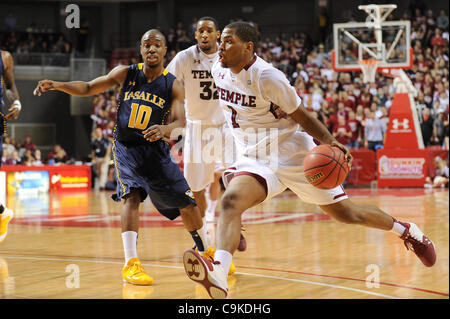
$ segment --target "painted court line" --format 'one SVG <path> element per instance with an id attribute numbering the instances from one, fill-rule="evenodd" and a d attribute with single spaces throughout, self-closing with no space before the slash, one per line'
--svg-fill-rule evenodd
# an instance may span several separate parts
<path id="1" fill-rule="evenodd" d="M 240 274 L 250 276 L 280 280 L 295 282 L 328 287 L 353 291 L 360 293 L 371 295 L 384 298 L 393 299 L 401 299 L 401 298 L 393 296 L 382 294 L 372 292 L 364 290 L 348 287 L 337 285 L 318 282 L 301 280 L 297 279 L 288 278 L 258 274 L 245 273 L 241 272 L 236 272 L 236 274 Z M 121 265 L 124 263 L 115 261 L 93 260 L 70 259 L 56 258 L 28 257 L 14 256 L 2 256 L 3 258 L 14 259 L 36 260 L 53 261 L 59 261 L 87 263 L 119 264 Z M 163 265 L 157 264 L 141 263 L 145 266 L 165 268 L 184 269 L 184 267 L 178 266 Z"/>

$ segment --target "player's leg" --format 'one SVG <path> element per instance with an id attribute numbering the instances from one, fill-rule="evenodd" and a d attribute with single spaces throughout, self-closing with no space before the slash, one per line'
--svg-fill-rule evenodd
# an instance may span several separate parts
<path id="1" fill-rule="evenodd" d="M 122 270 L 123 280 L 130 283 L 140 285 L 151 285 L 154 280 L 146 273 L 139 260 L 137 252 L 137 245 L 139 226 L 139 206 L 142 200 L 141 194 L 138 189 L 131 189 L 130 193 L 124 196 L 124 204 L 122 208 L 121 218 L 122 238 L 125 260 L 125 265 Z"/>
<path id="2" fill-rule="evenodd" d="M 217 251 L 215 252 L 214 261 L 202 257 L 193 250 L 189 250 L 184 253 L 183 259 L 185 270 L 189 278 L 201 284 L 205 287 L 212 298 L 225 298 L 228 292 L 226 271 L 230 266 L 233 254 L 239 243 L 241 227 L 241 215 L 245 210 L 258 204 L 265 200 L 267 196 L 267 187 L 265 180 L 256 175 L 236 175 L 228 185 L 226 190 L 221 199 L 221 211 L 219 215 L 217 234 L 216 240 L 217 244 Z"/>
<path id="3" fill-rule="evenodd" d="M 202 235 L 203 222 L 199 207 L 193 204 L 189 204 L 189 205 L 181 209 L 180 210 L 180 214 L 184 225 L 186 229 L 191 235 L 198 250 L 202 253 L 204 253 L 208 247 L 205 243 L 204 237 Z"/>
<path id="4" fill-rule="evenodd" d="M 125 264 L 122 270 L 122 276 L 124 281 L 134 284 L 141 285 L 151 285 L 154 279 L 147 275 L 137 256 L 137 242 L 139 226 L 139 205 L 146 196 L 146 190 L 147 184 L 145 178 L 138 173 L 138 167 L 142 164 L 135 160 L 142 152 L 139 148 L 127 148 L 118 141 L 114 141 L 112 150 L 115 170 L 118 183 L 117 184 L 116 193 L 111 197 L 116 201 L 124 200 L 121 217 L 122 229 L 122 237 L 125 259 Z"/>
<path id="5" fill-rule="evenodd" d="M 407 249 L 412 249 L 426 267 L 430 267 L 434 265 L 436 258 L 435 248 L 433 243 L 426 237 L 414 223 L 401 222 L 384 212 L 376 206 L 364 205 L 357 205 L 347 198 L 335 203 L 327 205 L 320 205 L 321 209 L 338 221 L 349 224 L 356 224 L 393 232 L 400 236 L 404 241 Z"/>
<path id="6" fill-rule="evenodd" d="M 13 211 L 7 208 L 0 202 L 0 244 L 1 244 L 5 241 L 7 234 L 7 227 L 9 222 L 13 219 L 14 215 Z M 0 138 L 0 167 L 1 165 L 1 160 L 3 153 L 3 135 L 1 135 Z M 2 124 L 4 121 L 2 116 L 0 114 L 0 120 Z"/>

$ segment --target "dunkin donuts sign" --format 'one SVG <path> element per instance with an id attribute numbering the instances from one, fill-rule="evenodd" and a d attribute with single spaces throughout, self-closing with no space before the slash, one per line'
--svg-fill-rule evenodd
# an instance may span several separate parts
<path id="1" fill-rule="evenodd" d="M 425 150 L 391 150 L 381 149 L 377 151 L 377 161 L 378 183 L 378 187 L 423 187 L 428 170 L 427 155 Z"/>
<path id="2" fill-rule="evenodd" d="M 384 154 L 379 160 L 379 168 L 380 178 L 399 178 L 416 179 L 420 179 L 424 177 L 424 168 L 425 158 L 389 158 Z"/>

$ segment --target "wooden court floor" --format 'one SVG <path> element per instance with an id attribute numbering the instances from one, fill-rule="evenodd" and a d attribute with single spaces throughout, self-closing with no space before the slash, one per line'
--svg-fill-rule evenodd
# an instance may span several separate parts
<path id="1" fill-rule="evenodd" d="M 354 202 L 376 205 L 401 220 L 415 222 L 435 244 L 438 256 L 434 267 L 426 269 L 412 252 L 406 250 L 402 242 L 393 233 L 335 222 L 313 205 L 303 203 L 289 191 L 245 213 L 243 219 L 248 250 L 233 255 L 237 270 L 229 279 L 229 298 L 274 299 L 371 299 L 414 298 L 449 299 L 449 190 L 398 189 L 394 190 L 372 189 L 347 189 Z M 109 192 L 92 191 L 87 193 L 63 193 L 35 196 L 7 197 L 7 205 L 17 213 L 8 230 L 8 236 L 0 248 L 0 298 L 26 299 L 30 298 L 107 299 L 113 298 L 160 299 L 197 299 L 208 298 L 205 290 L 187 278 L 181 262 L 183 252 L 192 246 L 192 239 L 184 229 L 180 220 L 169 221 L 157 214 L 148 199 L 141 206 L 141 225 L 138 244 L 138 253 L 146 270 L 156 280 L 151 288 L 122 283 L 121 273 L 123 258 L 120 224 L 121 204 L 111 201 Z"/>

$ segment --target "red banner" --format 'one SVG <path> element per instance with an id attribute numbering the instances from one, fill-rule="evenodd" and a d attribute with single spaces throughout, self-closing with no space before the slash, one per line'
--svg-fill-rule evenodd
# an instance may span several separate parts
<path id="1" fill-rule="evenodd" d="M 370 185 L 371 182 L 376 179 L 375 173 L 376 169 L 376 157 L 375 152 L 366 148 L 351 150 L 351 153 L 353 157 L 353 162 L 352 167 L 347 179 L 347 183 L 351 185 Z"/>

